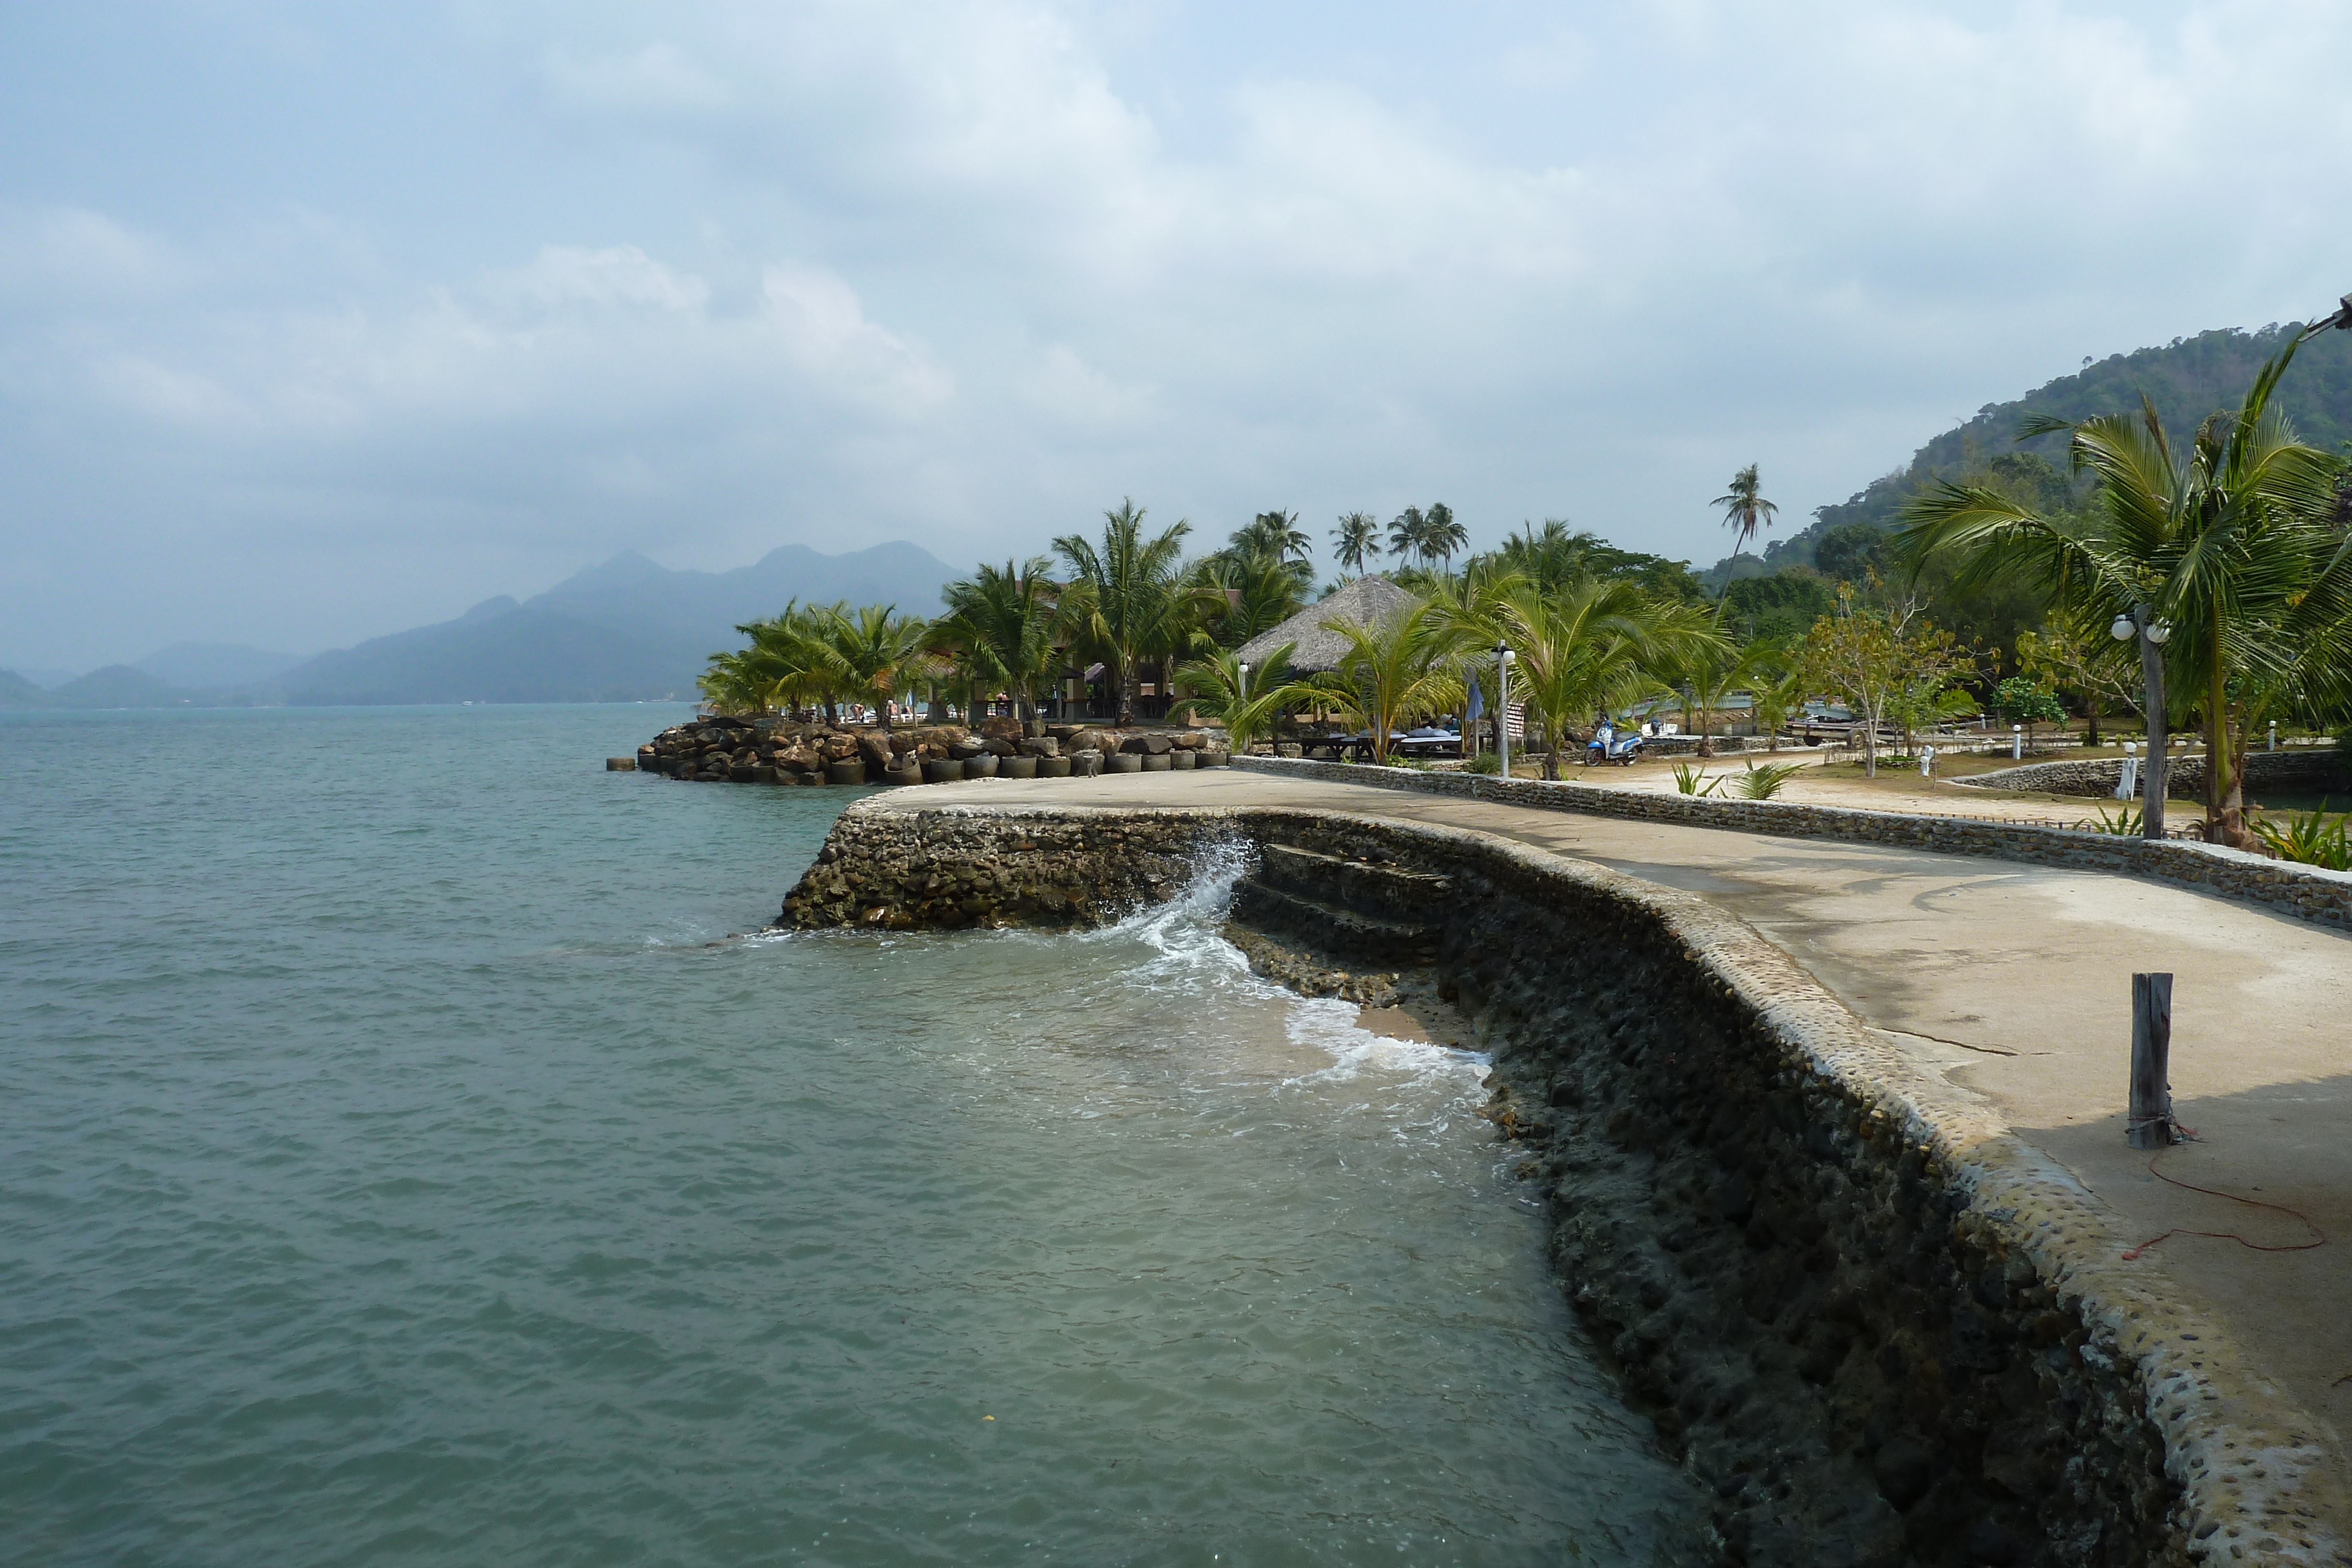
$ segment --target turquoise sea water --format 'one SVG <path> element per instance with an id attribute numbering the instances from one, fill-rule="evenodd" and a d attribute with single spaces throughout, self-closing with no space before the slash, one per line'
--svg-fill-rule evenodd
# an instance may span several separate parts
<path id="1" fill-rule="evenodd" d="M 1680 1554 L 1693 1503 L 1597 1374 L 1542 1262 L 1539 1219 L 1483 1121 L 1475 1061 L 1363 1034 L 1343 1004 L 1297 1000 L 1255 981 L 1213 933 L 1222 889 L 1213 866 L 1184 904 L 1087 936 L 757 936 L 851 791 L 688 785 L 600 770 L 678 710 L 624 707 L 29 716 L 0 723 L 0 1562 L 65 1564 L 1422 1563 L 1645 1563 Z"/>

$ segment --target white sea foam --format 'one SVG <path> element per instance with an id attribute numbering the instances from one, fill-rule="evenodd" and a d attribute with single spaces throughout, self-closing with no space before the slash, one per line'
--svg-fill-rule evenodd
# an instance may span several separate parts
<path id="1" fill-rule="evenodd" d="M 1318 1049 L 1331 1055 L 1331 1065 L 1290 1081 L 1296 1083 L 1349 1082 L 1368 1074 L 1416 1083 L 1430 1082 L 1466 1091 L 1482 1082 L 1488 1068 L 1487 1056 L 1431 1042 L 1402 1040 L 1363 1028 L 1358 1021 L 1360 1004 L 1338 998 L 1300 998 L 1293 1007 L 1286 1026 L 1292 1041 Z"/>

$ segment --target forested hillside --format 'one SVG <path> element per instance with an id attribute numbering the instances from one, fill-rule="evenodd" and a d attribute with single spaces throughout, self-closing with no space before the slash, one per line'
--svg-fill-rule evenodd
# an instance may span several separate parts
<path id="1" fill-rule="evenodd" d="M 1759 564 L 1752 556 L 1742 562 L 1742 573 L 1815 563 L 1816 546 L 1830 530 L 1853 524 L 1889 528 L 1904 500 L 1937 480 L 1975 478 L 1990 473 L 1995 460 L 2021 450 L 2013 434 L 2021 417 L 2044 413 L 2074 421 L 2102 413 L 2137 409 L 2143 393 L 2153 401 L 2168 432 L 2184 441 L 2205 416 L 2240 402 L 2262 362 L 2283 348 L 2300 328 L 2292 323 L 2252 331 L 2221 329 L 2097 361 L 2007 402 L 1989 405 L 1967 423 L 1933 438 L 1903 467 L 1874 481 L 1845 503 L 1820 507 L 1811 526 L 1767 546 Z M 2332 451 L 2352 441 L 2352 333 L 2328 331 L 2303 347 L 2281 387 L 2277 402 L 2303 439 Z M 2067 460 L 2063 435 L 2047 435 L 2022 445 L 2063 473 Z M 1719 581 L 1730 564 L 1727 559 L 1709 574 Z"/>

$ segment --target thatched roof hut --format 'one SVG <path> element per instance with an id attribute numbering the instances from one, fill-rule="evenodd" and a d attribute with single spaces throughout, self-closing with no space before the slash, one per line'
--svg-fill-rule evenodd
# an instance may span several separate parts
<path id="1" fill-rule="evenodd" d="M 1349 643 L 1341 634 L 1325 628 L 1322 622 L 1337 620 L 1370 629 L 1400 619 L 1423 603 L 1420 599 L 1379 574 L 1360 576 L 1244 644 L 1238 651 L 1239 660 L 1257 665 L 1285 643 L 1296 643 L 1289 666 L 1301 674 L 1335 670 Z"/>

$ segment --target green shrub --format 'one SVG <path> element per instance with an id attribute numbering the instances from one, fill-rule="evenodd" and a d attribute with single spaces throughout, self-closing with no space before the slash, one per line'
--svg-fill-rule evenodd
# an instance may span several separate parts
<path id="1" fill-rule="evenodd" d="M 2347 832 L 2347 824 L 2352 824 L 2352 812 L 2330 817 L 2322 811 L 2292 814 L 2284 824 L 2258 819 L 2250 823 L 2252 831 L 2282 859 L 2336 871 L 2352 870 L 2352 832 Z"/>
<path id="2" fill-rule="evenodd" d="M 2087 819 L 2076 824 L 2078 829 L 2115 836 L 2139 837 L 2144 830 L 2143 811 L 2138 808 L 2124 805 L 2111 818 L 2107 808 L 2099 806 L 2096 820 Z"/>
<path id="3" fill-rule="evenodd" d="M 1776 797 L 1788 779 L 1801 770 L 1804 764 L 1785 764 L 1748 765 L 1747 770 L 1735 780 L 1735 788 L 1742 797 L 1751 800 L 1769 800 Z"/>
<path id="4" fill-rule="evenodd" d="M 1675 763 L 1672 769 L 1677 791 L 1685 795 L 1704 797 L 1717 793 L 1726 781 L 1727 775 L 1706 779 L 1703 768 L 1690 763 Z"/>
<path id="5" fill-rule="evenodd" d="M 1465 770 L 1474 774 L 1491 776 L 1500 775 L 1501 768 L 1500 757 L 1493 751 L 1483 751 L 1468 758 Z"/>

